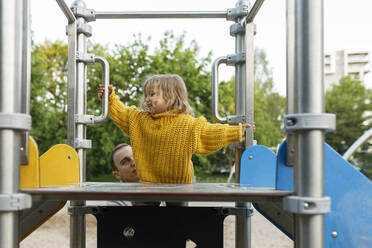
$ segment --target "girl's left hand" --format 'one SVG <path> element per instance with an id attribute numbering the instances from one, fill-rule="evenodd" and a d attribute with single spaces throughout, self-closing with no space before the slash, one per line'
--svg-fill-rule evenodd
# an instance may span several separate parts
<path id="1" fill-rule="evenodd" d="M 243 127 L 242 130 L 242 136 L 245 137 L 245 131 L 246 129 L 251 127 L 251 124 L 247 123 L 243 123 L 242 126 Z M 256 130 L 255 122 L 253 122 L 253 132 L 257 131 Z"/>

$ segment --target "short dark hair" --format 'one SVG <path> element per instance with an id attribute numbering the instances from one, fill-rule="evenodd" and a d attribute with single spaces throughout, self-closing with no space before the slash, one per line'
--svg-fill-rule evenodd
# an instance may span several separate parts
<path id="1" fill-rule="evenodd" d="M 109 160 L 111 167 L 113 171 L 118 171 L 118 169 L 115 164 L 114 161 L 114 155 L 116 151 L 123 147 L 125 147 L 129 146 L 129 145 L 125 143 L 120 143 L 122 144 L 117 145 L 111 152 L 109 156 Z"/>

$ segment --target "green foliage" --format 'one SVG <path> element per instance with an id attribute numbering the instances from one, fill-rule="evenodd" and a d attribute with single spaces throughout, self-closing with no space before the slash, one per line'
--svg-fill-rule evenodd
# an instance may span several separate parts
<path id="1" fill-rule="evenodd" d="M 257 139 L 258 144 L 264 145 L 270 147 L 275 147 L 284 139 L 284 133 L 282 128 L 283 124 L 282 118 L 285 113 L 286 102 L 284 97 L 280 96 L 277 92 L 274 91 L 272 73 L 268 66 L 268 62 L 264 50 L 256 50 L 255 53 L 255 113 L 254 111 L 256 126 L 257 126 L 255 135 L 255 139 Z"/>
<path id="2" fill-rule="evenodd" d="M 53 145 L 59 143 L 64 143 L 67 131 L 67 116 L 66 112 L 67 106 L 67 89 L 66 85 L 67 79 L 67 46 L 59 41 L 53 43 L 45 40 L 44 44 L 37 46 L 33 46 L 31 62 L 32 67 L 31 78 L 31 105 L 30 109 L 32 118 L 32 129 L 31 134 L 35 139 L 38 144 L 40 155 L 47 150 Z"/>
<path id="3" fill-rule="evenodd" d="M 336 114 L 336 131 L 326 134 L 326 142 L 332 146 L 338 153 L 342 154 L 365 132 L 372 127 L 372 118 L 371 114 L 372 106 L 372 91 L 364 86 L 363 82 L 357 79 L 353 79 L 349 76 L 341 79 L 339 83 L 332 86 L 326 93 L 326 112 L 332 113 Z M 370 174 L 372 174 L 372 155 L 370 151 L 371 147 L 371 140 L 369 144 L 368 141 L 362 148 L 360 153 L 355 154 L 353 161 L 359 166 Z"/>

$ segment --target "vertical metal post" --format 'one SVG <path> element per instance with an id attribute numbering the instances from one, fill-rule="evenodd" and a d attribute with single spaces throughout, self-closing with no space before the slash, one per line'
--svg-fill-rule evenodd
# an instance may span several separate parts
<path id="1" fill-rule="evenodd" d="M 286 71 L 287 85 L 286 89 L 287 109 L 287 114 L 292 114 L 297 112 L 295 102 L 296 102 L 295 65 L 294 57 L 295 53 L 295 27 L 294 10 L 295 0 L 287 0 L 286 3 L 286 37 L 287 35 L 286 42 Z M 288 133 L 287 138 L 287 147 L 286 166 L 295 166 L 295 133 Z"/>
<path id="2" fill-rule="evenodd" d="M 254 32 L 255 26 L 253 22 L 248 22 L 250 23 L 246 23 L 246 69 L 246 77 L 245 100 L 245 113 L 246 123 L 250 123 L 252 126 L 254 119 Z M 246 129 L 245 144 L 246 149 L 254 145 L 254 139 L 253 128 L 248 128 L 250 129 Z"/>
<path id="3" fill-rule="evenodd" d="M 69 57 L 72 56 L 75 58 L 70 58 L 71 62 L 69 66 L 71 73 L 70 77 L 76 76 L 76 79 L 70 78 L 72 80 L 69 84 L 69 104 L 72 103 L 69 107 L 69 129 L 68 133 L 69 137 L 69 141 L 77 151 L 79 159 L 79 176 L 80 174 L 79 182 L 86 182 L 86 149 L 79 146 L 77 140 L 81 140 L 82 141 L 86 139 L 86 124 L 75 123 L 75 115 L 86 115 L 86 64 L 83 62 L 78 62 L 75 60 L 77 54 L 87 54 L 87 36 L 83 33 L 77 33 L 77 23 L 85 24 L 86 22 L 83 17 L 79 17 L 74 24 L 69 24 L 69 41 L 69 51 L 73 54 L 69 54 Z M 85 215 L 72 214 L 70 217 L 70 248 L 85 248 L 86 238 L 86 226 Z M 80 207 L 85 205 L 85 201 L 71 201 L 69 206 L 76 207 Z M 77 0 L 72 5 L 72 7 L 77 7 L 86 8 L 84 1 Z"/>
<path id="4" fill-rule="evenodd" d="M 247 82 L 247 78 L 246 71 L 247 66 L 245 63 L 240 63 L 235 65 L 235 114 L 238 116 L 245 116 L 246 112 L 247 102 L 246 90 L 248 86 L 246 82 Z M 236 248 L 251 248 L 251 220 L 250 216 L 236 216 L 235 242 Z M 236 54 L 247 54 L 246 47 L 246 37 L 249 36 L 246 28 L 245 32 L 237 33 L 235 43 L 235 50 Z M 237 147 L 235 155 L 236 183 L 240 183 L 240 162 L 242 154 L 246 147 Z M 242 5 L 249 6 L 249 1 L 239 0 L 235 7 L 244 6 Z M 249 203 L 236 203 L 236 207 L 249 208 L 251 204 Z M 236 22 L 244 25 L 245 17 L 240 17 L 242 18 L 237 18 Z"/>
<path id="5" fill-rule="evenodd" d="M 31 26 L 30 19 L 30 0 L 23 0 L 23 35 L 22 58 L 22 80 L 21 103 L 21 113 L 30 114 L 30 90 L 31 84 L 30 86 L 31 76 L 31 35 L 30 24 Z M 21 164 L 24 165 L 28 164 L 28 151 L 29 143 L 28 145 L 29 131 L 22 132 L 20 153 L 21 157 Z"/>
<path id="6" fill-rule="evenodd" d="M 295 4 L 295 61 L 296 67 L 295 72 L 297 87 L 297 109 L 298 113 L 323 113 L 325 108 L 324 99 L 323 66 L 323 0 L 298 0 Z M 324 130 L 302 130 L 296 133 L 296 141 L 297 149 L 296 154 L 298 166 L 295 177 L 296 183 L 295 191 L 299 197 L 324 197 Z M 297 235 L 295 243 L 295 247 L 307 248 L 314 247 L 324 248 L 324 214 L 308 215 L 297 214 L 296 223 L 296 231 Z"/>
<path id="7" fill-rule="evenodd" d="M 22 8 L 22 0 L 14 0 L 12 1 L 1 1 L 0 4 L 0 95 L 0 114 L 7 114 L 10 118 L 13 114 L 20 113 L 21 108 L 20 91 L 21 87 L 22 49 L 22 19 L 23 15 Z M 12 195 L 18 193 L 19 189 L 19 174 L 20 158 L 19 154 L 21 131 L 13 129 L 12 127 L 0 127 L 0 195 Z M 19 212 L 12 210 L 5 211 L 0 211 L 0 247 L 14 248 L 18 247 L 19 217 Z"/>

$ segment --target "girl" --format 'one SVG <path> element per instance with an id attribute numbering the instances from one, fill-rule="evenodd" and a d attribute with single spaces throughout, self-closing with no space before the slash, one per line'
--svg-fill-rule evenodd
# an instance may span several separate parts
<path id="1" fill-rule="evenodd" d="M 191 156 L 195 153 L 205 155 L 213 152 L 233 142 L 240 142 L 246 128 L 250 127 L 250 124 L 241 124 L 234 126 L 208 123 L 204 117 L 194 118 L 192 109 L 187 101 L 187 90 L 184 82 L 179 75 L 154 75 L 146 80 L 144 86 L 144 98 L 141 105 L 143 110 L 139 110 L 135 107 L 126 107 L 109 85 L 109 113 L 117 126 L 130 136 L 136 167 L 142 182 L 161 183 L 192 183 L 194 172 Z M 99 95 L 101 99 L 105 90 L 100 84 Z"/>

